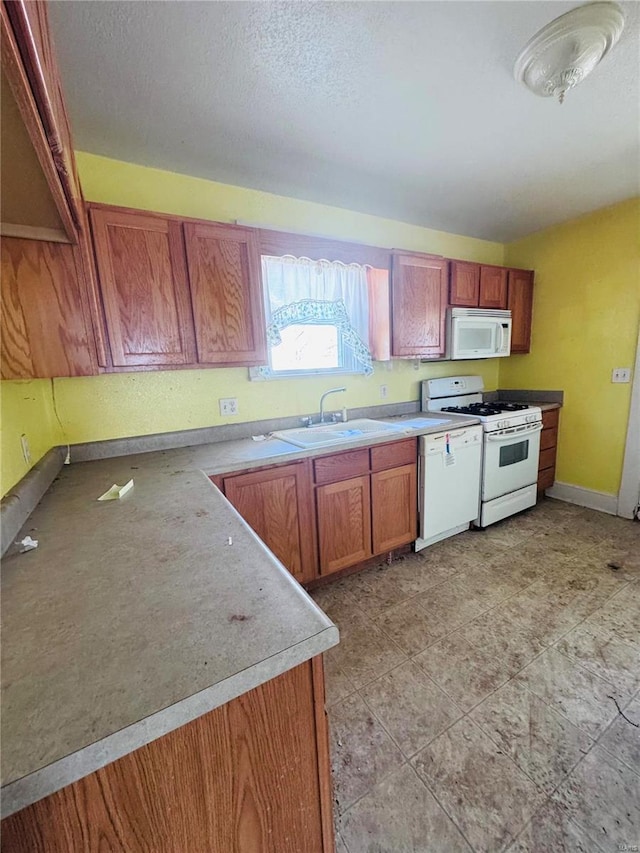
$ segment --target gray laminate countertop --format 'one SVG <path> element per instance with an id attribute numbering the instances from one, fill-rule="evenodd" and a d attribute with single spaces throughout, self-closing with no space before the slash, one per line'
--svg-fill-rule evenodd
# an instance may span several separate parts
<path id="1" fill-rule="evenodd" d="M 6 555 L 2 569 L 3 672 L 2 727 L 2 817 L 28 805 L 337 644 L 339 631 L 277 560 L 201 471 L 160 462 L 120 458 L 65 467 L 21 531 L 39 541 L 37 550 Z M 132 476 L 135 488 L 119 501 L 99 502 L 95 499 L 115 482 L 121 485 Z"/>
<path id="2" fill-rule="evenodd" d="M 29 535 L 40 544 L 25 554 L 13 545 L 4 557 L 2 571 L 3 665 L 2 674 L 2 817 L 9 815 L 336 645 L 339 631 L 236 512 L 207 476 L 309 457 L 474 423 L 477 419 L 451 416 L 446 426 L 424 428 L 335 447 L 302 450 L 275 439 L 258 442 L 247 439 L 77 463 L 65 466 L 15 539 Z M 121 485 L 134 478 L 134 489 L 121 500 L 100 502 L 96 499 L 114 483 Z"/>

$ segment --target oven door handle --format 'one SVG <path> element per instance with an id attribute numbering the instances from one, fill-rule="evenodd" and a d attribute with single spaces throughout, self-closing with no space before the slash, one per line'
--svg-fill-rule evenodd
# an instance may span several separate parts
<path id="1" fill-rule="evenodd" d="M 542 422 L 534 424 L 521 426 L 486 434 L 486 438 L 488 441 L 495 442 L 504 441 L 515 438 L 519 438 L 539 432 L 542 430 Z"/>

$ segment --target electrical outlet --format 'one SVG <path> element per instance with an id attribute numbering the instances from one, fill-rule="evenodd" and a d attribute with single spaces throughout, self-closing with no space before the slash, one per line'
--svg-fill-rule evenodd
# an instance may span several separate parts
<path id="1" fill-rule="evenodd" d="M 239 414 L 238 403 L 237 398 L 219 398 L 220 416 L 234 416 Z"/>
<path id="2" fill-rule="evenodd" d="M 630 368 L 615 368 L 612 372 L 612 377 L 611 379 L 612 383 L 630 383 L 630 376 L 631 372 Z"/>
<path id="3" fill-rule="evenodd" d="M 381 384 L 380 387 L 380 398 L 387 398 L 388 394 L 388 386 L 385 384 Z"/>
<path id="4" fill-rule="evenodd" d="M 21 443 L 23 457 L 26 463 L 29 465 L 31 464 L 31 454 L 28 440 L 26 434 L 22 434 L 20 439 Z"/>

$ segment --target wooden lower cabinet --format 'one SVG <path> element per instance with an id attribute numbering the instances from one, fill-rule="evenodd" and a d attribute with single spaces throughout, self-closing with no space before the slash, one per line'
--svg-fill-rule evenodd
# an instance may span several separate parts
<path id="1" fill-rule="evenodd" d="M 329 574 L 367 559 L 372 555 L 371 526 L 371 493 L 370 476 L 366 474 L 358 477 L 317 487 L 316 496 L 318 527 L 320 575 Z"/>
<path id="2" fill-rule="evenodd" d="M 358 449 L 342 451 L 313 458 L 241 473 L 213 476 L 212 480 L 262 540 L 299 582 L 305 584 L 366 561 L 373 556 L 384 554 L 414 541 L 417 534 L 417 442 L 415 437 Z"/>
<path id="3" fill-rule="evenodd" d="M 555 483 L 555 474 L 559 417 L 559 409 L 552 409 L 542 413 L 543 427 L 540 440 L 540 452 L 537 488 L 539 496 Z"/>
<path id="4" fill-rule="evenodd" d="M 194 853 L 334 853 L 330 764 L 324 697 L 322 658 L 310 660 L 1 821 L 2 851 L 13 853 Z"/>
<path id="5" fill-rule="evenodd" d="M 417 533 L 417 470 L 415 463 L 371 474 L 372 540 L 374 554 L 384 553 L 416 539 Z"/>
<path id="6" fill-rule="evenodd" d="M 230 476 L 223 478 L 223 490 L 226 497 L 268 547 L 299 582 L 303 583 L 312 580 L 316 574 L 315 536 L 312 499 L 312 488 L 309 464 L 306 460 L 263 470 Z"/>
<path id="7" fill-rule="evenodd" d="M 409 438 L 352 451 L 345 451 L 316 459 L 314 464 L 320 576 L 324 576 L 361 563 L 373 556 L 384 554 L 415 540 L 417 533 L 417 441 Z M 357 469 L 359 476 L 352 475 Z"/>

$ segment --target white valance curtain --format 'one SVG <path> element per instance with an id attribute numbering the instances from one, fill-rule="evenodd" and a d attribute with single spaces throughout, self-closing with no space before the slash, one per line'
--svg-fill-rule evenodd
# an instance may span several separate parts
<path id="1" fill-rule="evenodd" d="M 370 315 L 369 306 L 369 285 L 366 267 L 356 264 L 349 264 L 289 256 L 262 256 L 263 280 L 266 284 L 266 304 L 267 338 L 272 345 L 279 341 L 279 330 L 292 323 L 331 322 L 339 327 L 344 341 L 365 373 L 372 372 L 369 338 Z"/>
<path id="2" fill-rule="evenodd" d="M 268 297 L 267 313 L 267 324 L 271 323 L 273 311 L 303 300 L 311 300 L 333 302 L 343 301 L 349 321 L 358 335 L 364 342 L 368 342 L 369 322 L 369 311 L 367 273 L 366 267 L 356 264 L 346 264 L 324 260 L 316 261 L 307 258 L 262 256 L 263 279 L 267 284 Z"/>

